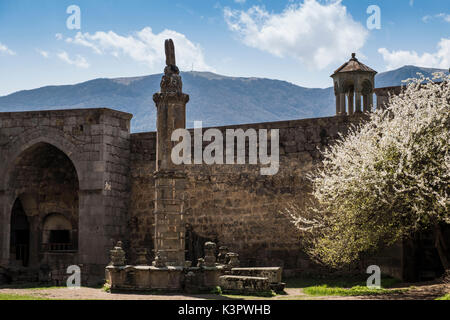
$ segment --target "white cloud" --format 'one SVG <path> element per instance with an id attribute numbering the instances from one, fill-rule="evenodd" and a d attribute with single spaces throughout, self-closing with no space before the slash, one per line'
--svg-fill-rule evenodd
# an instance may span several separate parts
<path id="1" fill-rule="evenodd" d="M 233 0 L 237 3 L 238 3 L 242 4 L 246 2 L 246 0 Z"/>
<path id="2" fill-rule="evenodd" d="M 414 0 L 410 0 L 409 3 L 409 4 L 411 7 L 414 6 Z"/>
<path id="3" fill-rule="evenodd" d="M 127 56 L 150 67 L 160 67 L 165 64 L 164 41 L 170 38 L 174 41 L 176 51 L 177 65 L 182 69 L 191 69 L 193 64 L 196 71 L 215 71 L 205 63 L 203 52 L 202 48 L 197 44 L 192 43 L 186 36 L 178 32 L 167 29 L 156 35 L 149 26 L 141 30 L 131 35 L 120 35 L 112 31 L 107 32 L 99 31 L 93 34 L 80 32 L 73 38 L 67 38 L 66 42 L 75 44 L 90 48 L 97 54 L 110 54 L 117 58 L 121 56 Z"/>
<path id="4" fill-rule="evenodd" d="M 49 58 L 49 52 L 39 49 L 36 49 L 36 50 L 39 54 L 45 58 Z"/>
<path id="5" fill-rule="evenodd" d="M 369 32 L 362 25 L 354 20 L 340 1 L 333 1 L 322 4 L 315 0 L 305 0 L 303 4 L 289 5 L 281 14 L 270 13 L 263 7 L 255 6 L 246 11 L 224 8 L 224 16 L 230 30 L 238 34 L 245 45 L 265 51 L 279 57 L 291 56 L 301 61 L 306 65 L 322 69 L 334 63 L 340 63 L 349 57 L 351 52 L 357 52 L 364 46 Z"/>
<path id="6" fill-rule="evenodd" d="M 450 23 L 450 14 L 441 13 L 435 16 L 438 18 L 439 18 L 443 19 L 446 22 Z"/>
<path id="7" fill-rule="evenodd" d="M 387 65 L 387 69 L 390 70 L 407 65 L 414 65 L 424 67 L 448 69 L 450 65 L 450 38 L 448 39 L 442 38 L 437 46 L 437 52 L 433 53 L 424 53 L 420 55 L 415 51 L 406 51 L 402 50 L 390 52 L 387 48 L 380 48 L 378 51 L 383 57 L 384 60 Z"/>
<path id="8" fill-rule="evenodd" d="M 63 35 L 61 33 L 57 33 L 56 32 L 55 37 L 57 40 L 62 40 L 63 39 Z"/>
<path id="9" fill-rule="evenodd" d="M 90 48 L 96 53 L 98 54 L 102 54 L 102 50 L 98 48 L 95 44 L 90 42 L 87 39 L 86 41 L 86 37 L 90 37 L 89 34 L 87 34 L 83 35 L 82 33 L 78 32 L 75 37 L 76 38 L 67 38 L 65 42 L 77 44 L 83 46 Z"/>
<path id="10" fill-rule="evenodd" d="M 432 18 L 432 16 L 428 15 L 427 15 L 423 17 L 422 20 L 424 23 L 428 23 Z"/>
<path id="11" fill-rule="evenodd" d="M 450 14 L 442 13 L 438 13 L 440 14 L 432 15 L 427 15 L 422 18 L 422 21 L 425 23 L 427 23 L 432 20 L 435 19 L 443 20 L 444 21 L 450 23 Z"/>
<path id="12" fill-rule="evenodd" d="M 73 59 L 71 59 L 67 52 L 64 51 L 56 55 L 61 60 L 71 65 L 74 65 L 80 68 L 89 68 L 90 65 L 89 64 L 85 58 L 80 55 L 78 55 Z"/>
<path id="13" fill-rule="evenodd" d="M 4 53 L 10 55 L 16 55 L 16 53 L 10 49 L 5 45 L 4 46 L 1 42 L 0 44 L 0 53 Z"/>

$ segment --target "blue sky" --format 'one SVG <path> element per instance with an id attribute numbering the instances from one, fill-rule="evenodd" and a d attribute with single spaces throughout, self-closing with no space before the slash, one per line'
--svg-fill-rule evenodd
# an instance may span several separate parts
<path id="1" fill-rule="evenodd" d="M 297 1 L 221 0 L 162 1 L 156 0 L 77 0 L 0 0 L 0 96 L 24 89 L 30 89 L 48 85 L 71 84 L 101 77 L 125 77 L 161 73 L 164 67 L 163 52 L 163 40 L 168 37 L 174 38 L 179 68 L 183 70 L 210 71 L 229 76 L 260 77 L 284 80 L 306 87 L 331 87 L 329 75 L 355 52 L 363 62 L 380 72 L 409 64 L 446 69 L 450 67 L 450 0 L 444 0 L 301 0 Z M 81 10 L 80 29 L 68 29 L 66 22 L 70 15 L 66 11 L 70 5 L 77 5 Z M 371 15 L 366 12 L 371 4 L 380 7 L 380 29 L 368 29 L 367 20 Z"/>

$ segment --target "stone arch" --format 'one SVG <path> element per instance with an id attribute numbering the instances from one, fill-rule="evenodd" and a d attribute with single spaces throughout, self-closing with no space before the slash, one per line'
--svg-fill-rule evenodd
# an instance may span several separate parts
<path id="1" fill-rule="evenodd" d="M 345 114 L 347 112 L 348 115 L 352 115 L 354 114 L 354 110 L 355 100 L 354 101 L 355 95 L 355 90 L 356 84 L 354 80 L 352 80 L 348 79 L 344 81 L 342 88 L 342 93 L 346 95 L 347 100 L 345 105 L 345 102 L 343 108 L 341 106 L 341 112 Z"/>
<path id="2" fill-rule="evenodd" d="M 372 82 L 368 79 L 364 79 L 361 83 L 361 91 L 363 98 L 363 109 L 366 113 L 367 112 L 371 111 L 373 104 L 373 90 L 374 90 Z"/>
<path id="3" fill-rule="evenodd" d="M 76 239 L 77 235 L 76 228 L 70 218 L 64 214 L 57 212 L 53 212 L 46 215 L 42 221 L 42 225 L 41 229 L 42 231 L 41 238 L 41 242 L 44 247 L 43 249 L 47 251 L 76 250 Z"/>
<path id="4" fill-rule="evenodd" d="M 79 200 L 80 180 L 76 166 L 78 158 L 76 154 L 77 148 L 69 142 L 62 141 L 58 136 L 50 137 L 45 135 L 36 137 L 32 133 L 25 136 L 30 138 L 18 137 L 11 142 L 10 151 L 5 155 L 6 163 L 3 169 L 4 174 L 1 176 L 2 188 L 0 192 L 0 212 L 1 224 L 0 233 L 1 265 L 11 265 L 10 249 L 11 245 L 11 213 L 15 202 L 19 199 L 22 204 L 30 223 L 30 244 L 29 249 L 30 267 L 36 267 L 40 265 L 42 245 L 42 220 L 49 212 L 69 212 L 73 217 L 70 230 L 73 241 L 70 247 L 71 251 L 78 242 L 78 222 L 80 214 Z M 41 200 L 43 194 L 45 200 Z"/>
<path id="5" fill-rule="evenodd" d="M 344 94 L 345 93 L 346 93 L 352 90 L 354 90 L 355 86 L 355 82 L 352 80 L 347 79 L 343 84 L 342 86 Z"/>
<path id="6" fill-rule="evenodd" d="M 9 246 L 10 261 L 14 263 L 17 266 L 24 267 L 28 266 L 29 259 L 30 231 L 30 226 L 28 218 L 24 210 L 21 202 L 18 197 L 15 201 L 10 214 L 10 248 Z"/>
<path id="7" fill-rule="evenodd" d="M 14 138 L 9 144 L 9 150 L 4 157 L 4 166 L 0 170 L 0 190 L 7 190 L 8 188 L 7 184 L 10 178 L 11 171 L 22 153 L 33 146 L 39 143 L 46 143 L 55 147 L 65 154 L 70 159 L 74 166 L 78 176 L 78 180 L 81 181 L 85 180 L 83 174 L 85 173 L 81 169 L 81 159 L 79 158 L 81 151 L 79 147 L 78 147 L 65 137 L 60 130 L 49 128 L 41 129 L 43 128 L 37 128 L 35 129 L 29 130 Z"/>
<path id="8" fill-rule="evenodd" d="M 373 87 L 371 81 L 367 79 L 366 79 L 362 81 L 362 93 L 365 94 L 369 94 L 373 92 Z"/>

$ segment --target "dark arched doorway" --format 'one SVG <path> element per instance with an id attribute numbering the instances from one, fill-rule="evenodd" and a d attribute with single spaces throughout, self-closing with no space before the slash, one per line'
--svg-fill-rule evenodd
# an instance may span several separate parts
<path id="1" fill-rule="evenodd" d="M 28 219 L 23 209 L 21 201 L 18 198 L 14 203 L 11 215 L 10 243 L 10 257 L 11 265 L 16 266 L 22 267 L 27 267 L 29 263 L 30 235 L 30 229 Z"/>
<path id="2" fill-rule="evenodd" d="M 68 218 L 61 214 L 57 213 L 51 213 L 44 219 L 43 224 L 42 231 L 41 250 L 45 252 L 63 252 L 72 251 L 77 249 L 77 230 L 74 229 L 71 222 Z"/>
<path id="3" fill-rule="evenodd" d="M 49 143 L 39 142 L 22 152 L 16 160 L 12 169 L 8 183 L 10 194 L 17 197 L 11 213 L 10 258 L 9 263 L 11 267 L 27 267 L 26 272 L 35 275 L 39 274 L 50 275 L 50 280 L 65 277 L 67 267 L 78 263 L 77 247 L 78 243 L 79 203 L 79 185 L 78 176 L 74 165 L 70 158 L 62 151 Z"/>
<path id="4" fill-rule="evenodd" d="M 194 266 L 197 264 L 198 259 L 204 257 L 204 244 L 209 241 L 216 242 L 214 243 L 218 244 L 218 240 L 216 236 L 214 239 L 210 238 L 203 237 L 196 233 L 192 225 L 190 224 L 186 224 L 185 245 L 185 257 L 186 261 L 191 261 Z"/>

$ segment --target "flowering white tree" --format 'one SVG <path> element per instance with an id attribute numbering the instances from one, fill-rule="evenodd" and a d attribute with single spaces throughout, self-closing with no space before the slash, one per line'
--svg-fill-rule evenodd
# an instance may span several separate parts
<path id="1" fill-rule="evenodd" d="M 436 242 L 443 265 L 446 269 L 450 268 L 448 258 L 442 248 L 444 243 L 438 226 L 443 223 L 450 223 L 449 202 L 450 186 L 450 77 L 437 73 L 433 79 L 426 78 L 410 79 L 404 91 L 399 96 L 391 96 L 385 109 L 369 114 L 370 119 L 357 128 L 353 128 L 335 144 L 323 153 L 324 158 L 323 166 L 310 176 L 313 188 L 312 193 L 314 204 L 305 209 L 292 205 L 285 212 L 303 235 L 307 245 L 307 251 L 314 260 L 332 267 L 338 268 L 356 261 L 364 253 L 370 253 L 385 245 L 390 245 L 418 231 L 430 228 L 436 228 L 438 237 Z M 443 79 L 441 83 L 432 82 L 438 78 Z"/>

